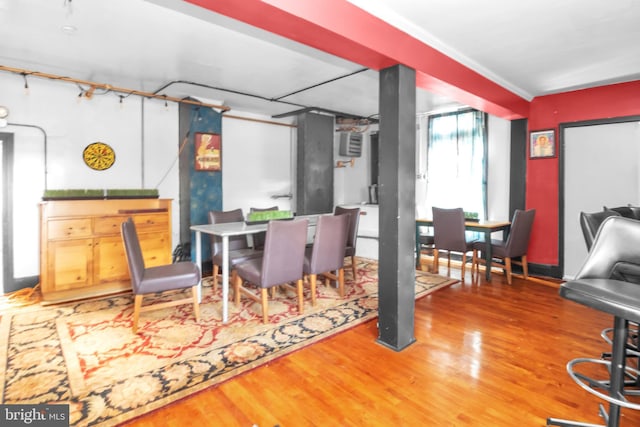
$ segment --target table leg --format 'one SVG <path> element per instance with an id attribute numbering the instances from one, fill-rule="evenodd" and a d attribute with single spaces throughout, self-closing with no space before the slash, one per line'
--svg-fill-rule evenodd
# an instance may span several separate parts
<path id="1" fill-rule="evenodd" d="M 228 303 L 229 281 L 229 236 L 222 236 L 222 322 L 227 324 L 228 318 Z"/>
<path id="2" fill-rule="evenodd" d="M 492 256 L 491 239 L 492 231 L 488 229 L 485 233 L 485 243 L 486 250 L 484 255 L 485 257 L 485 277 L 486 281 L 491 281 L 491 266 Z"/>
<path id="3" fill-rule="evenodd" d="M 201 303 L 202 301 L 202 268 L 201 264 L 202 260 L 202 251 L 201 244 L 202 234 L 200 231 L 196 231 L 195 239 L 196 243 L 196 263 L 200 271 L 200 275 L 201 277 L 198 286 L 197 292 L 198 302 Z"/>

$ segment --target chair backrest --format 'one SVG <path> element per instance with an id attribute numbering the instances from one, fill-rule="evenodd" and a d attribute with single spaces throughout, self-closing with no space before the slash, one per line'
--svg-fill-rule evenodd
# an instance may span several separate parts
<path id="1" fill-rule="evenodd" d="M 135 225 L 131 217 L 129 219 L 121 224 L 121 234 L 125 248 L 125 252 L 129 270 L 131 282 L 134 293 L 136 294 L 143 277 L 145 268 L 144 259 L 138 237 Z"/>
<path id="2" fill-rule="evenodd" d="M 236 210 L 224 211 L 217 211 L 213 210 L 208 213 L 210 224 L 215 224 L 235 222 L 243 222 L 244 220 L 242 209 L 234 209 Z M 243 235 L 239 236 L 233 236 L 229 237 L 229 251 L 248 248 L 247 238 Z M 214 235 L 211 240 L 211 252 L 213 257 L 220 257 L 222 253 L 222 239 Z"/>
<path id="3" fill-rule="evenodd" d="M 323 215 L 318 217 L 312 250 L 310 259 L 305 273 L 316 274 L 325 272 L 338 270 L 344 266 L 344 256 L 346 244 L 348 228 L 350 219 L 347 215 Z"/>
<path id="4" fill-rule="evenodd" d="M 512 221 L 508 237 L 505 243 L 505 255 L 509 257 L 520 257 L 518 256 L 526 255 L 528 248 L 532 226 L 536 213 L 535 209 L 523 210 L 516 209 Z"/>
<path id="5" fill-rule="evenodd" d="M 360 208 L 345 208 L 340 206 L 336 206 L 334 210 L 334 215 L 348 215 L 350 219 L 349 220 L 349 225 L 347 235 L 347 242 L 346 246 L 354 249 L 356 248 L 357 236 L 359 220 L 360 212 Z"/>
<path id="6" fill-rule="evenodd" d="M 262 262 L 261 282 L 259 285 L 264 288 L 299 280 L 303 274 L 303 268 L 307 235 L 308 220 L 297 220 L 285 221 L 273 220 L 268 223 Z"/>
<path id="7" fill-rule="evenodd" d="M 638 248 L 640 244 L 640 221 L 616 215 L 612 215 L 603 220 L 596 235 L 591 249 L 583 265 L 574 279 L 599 278 L 606 279 L 610 278 L 628 281 L 634 283 L 640 283 L 640 252 Z"/>
<path id="8" fill-rule="evenodd" d="M 451 251 L 461 252 L 465 252 L 467 249 L 465 230 L 465 221 L 463 208 L 454 208 L 450 209 L 434 207 L 432 209 L 433 216 L 434 244 L 435 248 Z"/>
<path id="9" fill-rule="evenodd" d="M 611 210 L 605 210 L 591 213 L 583 212 L 580 213 L 580 224 L 588 251 L 590 250 L 596 235 L 601 225 L 606 218 L 613 216 L 621 216 L 619 212 Z"/>
<path id="10" fill-rule="evenodd" d="M 603 206 L 603 210 L 608 211 L 614 211 L 620 214 L 621 216 L 633 219 L 637 219 L 634 210 L 629 206 L 621 206 L 610 208 Z"/>

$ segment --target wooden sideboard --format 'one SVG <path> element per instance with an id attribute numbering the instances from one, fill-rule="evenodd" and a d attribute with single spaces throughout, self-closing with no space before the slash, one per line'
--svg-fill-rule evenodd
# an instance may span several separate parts
<path id="1" fill-rule="evenodd" d="M 55 303 L 120 292 L 131 289 L 129 274 L 120 228 L 122 222 L 131 216 L 135 223 L 147 267 L 171 263 L 171 199 L 112 199 L 108 200 L 71 200 L 47 201 L 40 203 L 40 281 L 43 303 Z"/>

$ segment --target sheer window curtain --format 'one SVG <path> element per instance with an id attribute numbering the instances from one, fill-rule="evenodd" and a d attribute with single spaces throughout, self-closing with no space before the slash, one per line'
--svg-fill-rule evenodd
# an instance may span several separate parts
<path id="1" fill-rule="evenodd" d="M 420 210 L 430 217 L 432 206 L 447 208 L 462 207 L 465 212 L 477 212 L 479 219 L 486 219 L 486 152 L 487 154 L 485 123 L 486 114 L 476 110 L 465 110 L 456 112 L 429 116 L 426 137 L 426 168 L 425 172 L 426 182 L 425 188 L 426 196 Z"/>

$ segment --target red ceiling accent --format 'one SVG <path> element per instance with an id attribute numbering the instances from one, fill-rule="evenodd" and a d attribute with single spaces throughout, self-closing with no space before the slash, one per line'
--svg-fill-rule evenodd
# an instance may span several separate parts
<path id="1" fill-rule="evenodd" d="M 460 102 L 506 119 L 526 118 L 529 113 L 529 102 L 429 46 L 344 0 L 185 0 L 190 3 L 296 41 L 372 69 L 378 70 L 399 64 L 415 69 L 417 86 L 430 91 L 450 97 Z"/>

